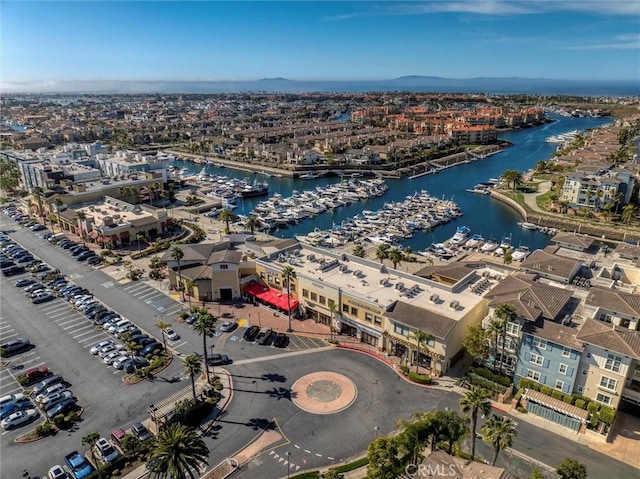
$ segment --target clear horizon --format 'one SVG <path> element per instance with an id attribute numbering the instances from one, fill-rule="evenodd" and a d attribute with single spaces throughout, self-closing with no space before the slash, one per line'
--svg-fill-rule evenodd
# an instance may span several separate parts
<path id="1" fill-rule="evenodd" d="M 592 81 L 640 81 L 640 3 L 634 0 L 608 1 L 495 0 L 351 2 L 210 2 L 130 1 L 22 2 L 9 0 L 2 3 L 2 91 L 9 91 L 20 85 L 36 88 L 51 87 L 60 82 L 150 81 L 254 81 L 266 78 L 283 78 L 300 81 L 360 81 L 387 80 L 411 75 L 463 79 L 489 77 Z"/>

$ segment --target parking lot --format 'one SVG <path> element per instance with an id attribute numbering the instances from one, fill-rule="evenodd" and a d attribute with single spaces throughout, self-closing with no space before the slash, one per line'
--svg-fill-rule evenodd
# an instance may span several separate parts
<path id="1" fill-rule="evenodd" d="M 169 317 L 174 317 L 177 313 L 186 308 L 183 304 L 175 300 L 169 296 L 155 288 L 146 284 L 145 282 L 137 281 L 124 286 L 122 289 L 132 296 L 150 306 L 154 308 L 159 312 L 164 314 Z M 104 287 L 109 287 L 107 283 Z"/>

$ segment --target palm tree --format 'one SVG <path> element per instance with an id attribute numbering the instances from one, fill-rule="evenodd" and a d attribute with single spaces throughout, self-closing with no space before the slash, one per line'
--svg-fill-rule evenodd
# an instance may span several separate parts
<path id="1" fill-rule="evenodd" d="M 100 469 L 95 453 L 95 447 L 101 435 L 97 432 L 91 432 L 83 436 L 81 440 L 81 445 L 90 447 L 90 453 L 94 464 L 96 464 L 97 476 L 99 479 L 100 475 Z"/>
<path id="2" fill-rule="evenodd" d="M 384 260 L 388 258 L 389 256 L 389 252 L 390 246 L 385 243 L 381 243 L 376 250 L 376 258 L 380 260 L 381 264 L 383 264 Z"/>
<path id="3" fill-rule="evenodd" d="M 296 279 L 297 275 L 295 269 L 291 266 L 284 266 L 282 273 L 283 281 L 287 286 L 287 294 L 288 316 L 288 327 L 287 332 L 292 332 L 291 321 L 291 301 L 290 303 L 291 295 L 291 281 Z"/>
<path id="4" fill-rule="evenodd" d="M 178 246 L 176 245 L 171 248 L 171 258 L 177 262 L 179 280 L 178 283 L 178 289 L 182 288 L 182 283 L 181 268 L 180 261 L 184 256 L 184 251 Z M 182 300 L 185 301 L 184 295 L 184 291 L 182 291 Z"/>
<path id="5" fill-rule="evenodd" d="M 622 215 L 621 219 L 625 222 L 626 225 L 630 225 L 629 224 L 634 215 L 635 210 L 635 206 L 633 204 L 629 204 L 624 207 L 622 211 Z"/>
<path id="6" fill-rule="evenodd" d="M 31 193 L 34 195 L 37 202 L 38 209 L 38 213 L 41 218 L 44 222 L 44 215 L 43 206 L 42 202 L 44 194 L 44 190 L 41 186 L 36 186 L 32 188 Z"/>
<path id="7" fill-rule="evenodd" d="M 463 413 L 471 413 L 472 439 L 471 461 L 474 461 L 475 455 L 476 437 L 477 423 L 478 415 L 485 416 L 489 414 L 491 410 L 490 395 L 489 391 L 479 387 L 473 386 L 471 390 L 467 391 L 464 397 L 462 397 L 460 401 L 461 409 Z"/>
<path id="8" fill-rule="evenodd" d="M 191 380 L 192 390 L 194 403 L 197 399 L 196 395 L 195 382 L 195 377 L 201 374 L 203 370 L 201 362 L 199 357 L 195 354 L 191 354 L 186 356 L 183 360 L 182 364 L 185 370 L 185 373 L 189 375 Z"/>
<path id="9" fill-rule="evenodd" d="M 197 312 L 197 318 L 193 325 L 194 331 L 203 337 L 203 354 L 205 365 L 205 370 L 208 384 L 210 381 L 208 363 L 207 337 L 213 337 L 215 333 L 215 324 L 217 319 L 210 314 L 205 308 L 203 308 Z"/>
<path id="10" fill-rule="evenodd" d="M 354 249 L 352 254 L 357 257 L 364 258 L 366 252 L 364 247 L 361 245 L 356 245 Z"/>
<path id="11" fill-rule="evenodd" d="M 619 208 L 622 203 L 622 202 L 624 199 L 624 193 L 620 192 L 615 195 L 615 214 L 617 215 L 619 212 Z"/>
<path id="12" fill-rule="evenodd" d="M 85 240 L 85 224 L 83 224 L 87 217 L 85 212 L 81 210 L 77 211 L 75 215 L 78 221 L 81 236 L 83 243 L 83 245 L 86 245 Z"/>
<path id="13" fill-rule="evenodd" d="M 160 188 L 159 182 L 155 182 L 148 186 L 149 200 L 151 206 L 152 204 L 153 199 L 155 199 L 156 193 Z"/>
<path id="14" fill-rule="evenodd" d="M 143 234 L 139 233 L 137 234 L 136 235 L 136 240 L 138 244 L 138 249 L 140 255 L 141 253 L 141 242 L 145 240 L 146 240 L 146 238 Z"/>
<path id="15" fill-rule="evenodd" d="M 163 341 L 165 351 L 167 349 L 166 340 L 165 330 L 171 326 L 171 324 L 162 321 L 158 321 L 155 325 L 157 327 L 161 330 Z"/>
<path id="16" fill-rule="evenodd" d="M 511 447 L 513 440 L 517 435 L 516 426 L 514 422 L 509 418 L 500 416 L 492 415 L 486 422 L 482 428 L 483 440 L 493 446 L 495 451 L 494 457 L 492 462 L 492 466 L 495 466 L 498 455 L 501 449 Z"/>
<path id="17" fill-rule="evenodd" d="M 501 178 L 508 184 L 506 185 L 511 185 L 514 191 L 518 185 L 522 183 L 523 179 L 523 176 L 521 172 L 517 170 L 507 170 L 501 174 Z"/>
<path id="18" fill-rule="evenodd" d="M 504 354 L 506 342 L 506 336 L 507 324 L 513 321 L 517 318 L 517 314 L 515 306 L 509 303 L 503 303 L 497 307 L 495 311 L 495 315 L 499 318 L 499 322 L 501 323 L 501 330 L 502 346 L 500 366 L 499 370 L 501 374 L 504 363 L 505 356 Z"/>
<path id="19" fill-rule="evenodd" d="M 225 208 L 220 212 L 219 216 L 219 220 L 225 222 L 225 234 L 229 234 L 230 232 L 229 224 L 232 219 L 233 219 L 234 215 L 232 211 L 232 210 Z"/>
<path id="20" fill-rule="evenodd" d="M 500 319 L 493 319 L 489 324 L 487 330 L 489 334 L 493 339 L 492 344 L 493 342 L 494 348 L 494 369 L 495 367 L 495 361 L 497 358 L 499 342 L 499 338 L 501 337 L 506 326 Z"/>
<path id="21" fill-rule="evenodd" d="M 57 197 L 56 197 L 54 201 L 55 208 L 58 221 L 61 221 L 59 220 L 60 216 L 59 214 L 60 212 L 60 206 L 64 203 L 61 198 Z M 60 229 L 62 232 L 62 228 L 60 225 Z"/>
<path id="22" fill-rule="evenodd" d="M 199 475 L 199 467 L 201 463 L 208 464 L 209 449 L 195 430 L 189 427 L 174 423 L 161 430 L 157 436 L 154 450 L 148 463 L 152 477 L 163 479 L 196 479 Z"/>
<path id="23" fill-rule="evenodd" d="M 253 236 L 255 229 L 259 226 L 259 222 L 256 216 L 249 216 L 245 222 L 244 226 L 250 231 Z"/>
<path id="24" fill-rule="evenodd" d="M 419 362 L 419 355 L 423 347 L 427 354 L 428 352 L 428 342 L 434 339 L 431 334 L 425 332 L 420 329 L 417 329 L 411 333 L 410 337 L 416 340 L 416 354 L 415 358 L 416 362 L 416 373 L 418 372 Z"/>
<path id="25" fill-rule="evenodd" d="M 197 286 L 197 282 L 194 280 L 189 278 L 185 280 L 185 288 L 188 295 L 189 307 L 190 311 L 192 307 L 191 302 L 193 294 L 193 288 Z"/>
<path id="26" fill-rule="evenodd" d="M 405 257 L 404 253 L 398 248 L 391 248 L 388 252 L 388 259 L 393 263 L 393 267 L 395 270 L 397 266 Z"/>

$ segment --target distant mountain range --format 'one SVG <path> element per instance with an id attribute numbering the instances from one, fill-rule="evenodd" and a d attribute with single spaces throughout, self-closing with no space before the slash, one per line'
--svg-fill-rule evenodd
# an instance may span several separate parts
<path id="1" fill-rule="evenodd" d="M 461 79 L 414 75 L 386 80 L 342 80 L 306 81 L 291 80 L 283 78 L 268 78 L 252 81 L 80 81 L 46 82 L 5 82 L 0 85 L 2 92 L 47 93 L 191 93 L 199 94 L 218 93 L 263 92 L 289 92 L 293 93 L 314 92 L 387 92 L 396 91 L 511 94 L 558 94 L 596 96 L 602 95 L 619 96 L 640 96 L 640 81 L 592 81 L 558 80 L 539 78 L 501 77 L 494 78 L 488 77 Z"/>

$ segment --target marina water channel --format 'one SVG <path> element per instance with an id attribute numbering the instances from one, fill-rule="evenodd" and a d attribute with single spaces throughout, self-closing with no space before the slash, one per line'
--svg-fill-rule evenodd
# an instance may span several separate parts
<path id="1" fill-rule="evenodd" d="M 454 234 L 458 226 L 467 225 L 473 234 L 480 234 L 486 239 L 494 238 L 498 241 L 510 235 L 514 248 L 524 244 L 532 250 L 544 248 L 549 242 L 550 236 L 537 231 L 524 230 L 516 224 L 523 219 L 515 210 L 487 195 L 475 194 L 465 190 L 491 178 L 499 178 L 505 170 L 518 170 L 524 172 L 534 167 L 538 161 L 551 158 L 558 144 L 544 142 L 547 137 L 575 130 L 583 131 L 611 123 L 613 118 L 579 118 L 550 115 L 556 121 L 541 126 L 501 133 L 498 138 L 512 142 L 512 146 L 494 155 L 414 179 L 385 179 L 389 188 L 386 194 L 345 205 L 319 215 L 271 232 L 275 236 L 286 238 L 307 234 L 316 228 L 327 230 L 344 219 L 351 218 L 365 210 L 375 211 L 383 207 L 386 202 L 400 202 L 417 191 L 427 190 L 433 197 L 455 201 L 464 215 L 429 231 L 415 231 L 413 237 L 402 241 L 402 247 L 409 246 L 415 252 L 424 250 L 432 244 L 445 241 Z M 286 199 L 295 190 L 299 191 L 310 190 L 340 181 L 339 177 L 330 177 L 305 180 L 282 177 L 267 177 L 261 174 L 252 174 L 242 171 L 208 165 L 205 173 L 232 178 L 267 181 L 270 187 L 269 197 L 278 192 Z M 259 202 L 265 200 L 268 196 L 237 199 L 236 214 L 248 215 Z M 188 169 L 187 175 L 199 175 L 204 165 L 188 161 L 176 161 L 175 167 Z M 206 228 L 206 217 L 202 223 Z"/>

